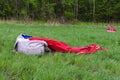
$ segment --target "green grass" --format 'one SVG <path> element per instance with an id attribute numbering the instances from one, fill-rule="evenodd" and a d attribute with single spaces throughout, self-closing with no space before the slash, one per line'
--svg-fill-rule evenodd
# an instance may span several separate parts
<path id="1" fill-rule="evenodd" d="M 0 25 L 0 80 L 120 80 L 120 34 L 120 25 L 118 24 L 114 24 L 114 26 L 118 28 L 116 33 L 110 33 L 106 31 L 106 24 L 98 23 L 99 24 L 91 23 L 81 23 L 74 25 L 76 24 L 56 25 L 43 24 L 35 23 L 29 23 L 31 24 L 26 23 L 22 23 L 16 22 L 18 23 L 6 22 L 1 22 Z M 45 37 L 54 39 L 62 41 L 72 46 L 86 46 L 89 44 L 93 43 L 98 44 L 103 47 L 108 48 L 108 52 L 99 51 L 93 54 L 87 55 L 78 55 L 70 53 L 65 53 L 61 54 L 60 52 L 56 52 L 54 55 L 50 54 L 45 54 L 40 56 L 30 55 L 20 54 L 16 54 L 13 50 L 14 43 L 16 38 L 20 33 L 22 33 L 34 36 Z"/>

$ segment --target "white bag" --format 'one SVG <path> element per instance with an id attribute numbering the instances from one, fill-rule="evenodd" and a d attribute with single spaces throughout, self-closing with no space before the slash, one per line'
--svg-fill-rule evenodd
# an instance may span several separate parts
<path id="1" fill-rule="evenodd" d="M 45 41 L 35 40 L 30 41 L 29 39 L 25 39 L 22 35 L 24 34 L 22 34 L 18 36 L 15 43 L 14 48 L 15 51 L 18 52 L 28 54 L 41 54 L 45 52 L 45 48 L 47 45 L 47 43 Z"/>

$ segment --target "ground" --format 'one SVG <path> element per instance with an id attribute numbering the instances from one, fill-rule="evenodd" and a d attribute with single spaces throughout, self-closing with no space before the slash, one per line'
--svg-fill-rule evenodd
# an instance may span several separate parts
<path id="1" fill-rule="evenodd" d="M 106 31 L 107 25 L 106 23 L 79 23 L 75 24 L 55 25 L 35 23 L 29 23 L 13 22 L 7 21 L 9 22 L 0 22 L 0 80 L 51 80 L 100 80 L 120 80 L 120 75 L 119 77 L 120 71 L 120 50 L 119 52 L 120 46 L 120 35 L 119 37 L 120 31 L 120 24 L 111 24 L 117 28 L 117 32 L 113 33 L 108 32 Z M 54 39 L 62 41 L 72 46 L 86 46 L 89 44 L 94 43 L 99 45 L 105 48 L 108 48 L 108 52 L 99 51 L 93 54 L 87 55 L 77 55 L 73 53 L 63 53 L 57 52 L 54 54 L 46 54 L 38 56 L 32 55 L 27 55 L 18 53 L 18 54 L 13 51 L 13 47 L 15 42 L 16 37 L 21 33 L 22 33 L 34 36 L 45 37 Z"/>

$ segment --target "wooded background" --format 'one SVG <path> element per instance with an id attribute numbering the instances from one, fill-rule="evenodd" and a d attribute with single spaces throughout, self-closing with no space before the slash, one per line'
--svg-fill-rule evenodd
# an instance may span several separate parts
<path id="1" fill-rule="evenodd" d="M 52 21 L 57 21 L 61 23 L 64 23 L 68 21 L 78 20 L 79 21 L 83 21 L 106 22 L 112 22 L 110 21 L 119 22 L 120 20 L 120 0 L 0 0 L 0 19 L 9 20 L 13 19 L 16 20 L 35 20 Z"/>

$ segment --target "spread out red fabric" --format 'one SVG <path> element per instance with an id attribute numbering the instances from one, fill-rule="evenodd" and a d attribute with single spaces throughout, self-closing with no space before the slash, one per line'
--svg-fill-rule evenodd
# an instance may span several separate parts
<path id="1" fill-rule="evenodd" d="M 52 50 L 65 53 L 66 52 L 74 53 L 81 54 L 90 54 L 95 52 L 99 50 L 103 50 L 104 49 L 99 46 L 100 45 L 92 44 L 87 45 L 89 46 L 83 47 L 74 47 L 70 46 L 67 44 L 63 42 L 51 39 L 47 38 L 46 38 L 32 37 L 28 39 L 31 40 L 41 40 L 45 41 L 48 45 L 48 47 Z"/>

